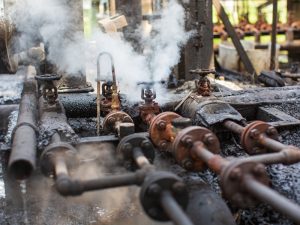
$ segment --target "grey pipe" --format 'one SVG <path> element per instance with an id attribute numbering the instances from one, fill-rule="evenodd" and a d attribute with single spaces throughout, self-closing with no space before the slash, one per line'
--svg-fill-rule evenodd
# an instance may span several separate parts
<path id="1" fill-rule="evenodd" d="M 10 155 L 8 167 L 9 171 L 16 179 L 21 180 L 27 179 L 32 173 L 36 166 L 37 131 L 36 125 L 37 105 L 37 100 L 36 91 L 37 89 L 36 80 L 25 80 L 22 94 L 17 124 L 12 134 L 12 150 Z"/>

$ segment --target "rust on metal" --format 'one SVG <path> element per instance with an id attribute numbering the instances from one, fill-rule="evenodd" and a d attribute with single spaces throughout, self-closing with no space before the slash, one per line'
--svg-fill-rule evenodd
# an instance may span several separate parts
<path id="1" fill-rule="evenodd" d="M 118 133 L 118 129 L 120 124 L 123 123 L 133 123 L 133 121 L 131 117 L 126 113 L 122 111 L 112 111 L 105 117 L 103 123 L 103 127 L 104 131 L 112 133 Z"/>
<path id="2" fill-rule="evenodd" d="M 205 128 L 196 126 L 192 126 L 182 130 L 177 134 L 172 147 L 172 153 L 177 162 L 183 167 L 189 170 L 198 171 L 203 171 L 206 167 L 206 162 L 203 158 L 199 157 L 200 151 L 210 151 L 214 153 L 220 153 L 220 145 L 217 137 L 209 130 Z M 195 148 L 195 142 L 197 142 L 197 148 Z"/>
<path id="3" fill-rule="evenodd" d="M 222 190 L 223 196 L 235 205 L 241 208 L 247 208 L 255 206 L 259 200 L 255 198 L 256 197 L 247 193 L 245 187 L 240 186 L 244 179 L 247 179 L 247 175 L 251 175 L 255 180 L 255 181 L 260 183 L 265 186 L 269 186 L 270 181 L 269 179 L 264 165 L 253 162 L 244 162 L 239 160 L 231 163 L 226 167 L 224 169 L 221 173 L 220 178 L 220 183 Z"/>
<path id="4" fill-rule="evenodd" d="M 268 150 L 277 151 L 278 148 L 267 148 L 267 143 L 271 142 L 271 140 L 269 139 L 278 140 L 278 133 L 276 129 L 270 125 L 262 121 L 254 121 L 245 127 L 244 130 L 241 135 L 241 144 L 248 154 L 252 154 L 265 153 L 270 151 Z M 284 145 L 277 141 L 273 143 L 277 143 L 275 147 L 278 145 L 281 149 Z"/>
<path id="5" fill-rule="evenodd" d="M 156 146 L 161 150 L 166 151 L 170 151 L 171 149 L 171 144 L 174 140 L 176 135 L 173 128 L 174 128 L 172 124 L 172 120 L 180 117 L 181 116 L 173 112 L 164 112 L 160 114 L 153 118 L 150 124 L 149 133 L 151 139 L 155 146 Z"/>
<path id="6" fill-rule="evenodd" d="M 160 108 L 157 102 L 153 101 L 156 97 L 156 93 L 153 89 L 153 91 L 149 88 L 143 88 L 141 91 L 141 98 L 145 101 L 139 105 L 140 116 L 142 120 L 145 124 L 150 124 L 152 119 L 160 112 Z"/>

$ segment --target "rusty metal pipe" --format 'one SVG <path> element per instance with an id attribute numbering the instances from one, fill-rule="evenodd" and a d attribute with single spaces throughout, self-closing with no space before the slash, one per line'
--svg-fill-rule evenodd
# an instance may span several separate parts
<path id="1" fill-rule="evenodd" d="M 300 151 L 296 148 L 290 147 L 288 148 L 283 150 L 279 152 L 273 153 L 264 154 L 255 156 L 251 156 L 244 159 L 241 159 L 245 161 L 250 161 L 267 165 L 283 163 L 283 164 L 287 165 L 296 163 L 300 161 Z"/>
<path id="2" fill-rule="evenodd" d="M 37 101 L 36 90 L 37 88 L 35 80 L 28 80 L 24 82 L 24 85 L 19 111 L 18 121 L 12 135 L 12 149 L 9 160 L 8 169 L 16 179 L 21 180 L 27 179 L 32 173 L 36 166 L 36 159 L 37 137 L 36 119 L 37 111 Z"/>
<path id="3" fill-rule="evenodd" d="M 227 128 L 229 130 L 234 132 L 235 133 L 240 134 L 244 131 L 244 127 L 240 125 L 235 122 L 230 120 L 227 120 L 223 122 L 223 126 Z"/>
<path id="4" fill-rule="evenodd" d="M 251 175 L 247 175 L 243 180 L 243 185 L 244 187 L 247 191 L 258 199 L 268 204 L 274 208 L 276 210 L 292 220 L 297 224 L 300 224 L 300 206 L 280 195 L 271 189 L 260 183 L 255 180 Z"/>
<path id="5" fill-rule="evenodd" d="M 229 161 L 225 159 L 220 156 L 213 153 L 205 148 L 203 142 L 199 141 L 198 141 L 193 144 L 192 151 L 193 152 L 202 160 L 206 163 L 209 168 L 215 172 L 215 173 L 220 174 L 222 170 L 225 166 L 229 164 Z"/>
<path id="6" fill-rule="evenodd" d="M 171 191 L 163 191 L 160 197 L 161 205 L 165 212 L 176 225 L 193 225 L 193 224 L 176 201 L 170 192 Z"/>
<path id="7" fill-rule="evenodd" d="M 266 148 L 271 150 L 275 152 L 278 152 L 286 148 L 287 148 L 287 146 L 278 141 L 268 137 L 268 136 L 263 133 L 261 133 L 257 138 L 257 142 Z M 229 120 L 227 120 L 223 122 L 223 126 L 232 131 L 240 135 L 244 132 L 245 128 L 242 126 L 233 121 Z"/>
<path id="8" fill-rule="evenodd" d="M 258 143 L 262 145 L 268 149 L 272 150 L 273 151 L 278 152 L 282 150 L 287 147 L 285 144 L 280 143 L 280 142 L 270 138 L 263 134 L 260 134 L 259 138 L 258 139 Z"/>

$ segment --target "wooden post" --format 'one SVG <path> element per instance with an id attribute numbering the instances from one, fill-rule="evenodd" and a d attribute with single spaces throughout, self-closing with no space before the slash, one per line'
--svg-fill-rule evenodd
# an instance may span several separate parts
<path id="1" fill-rule="evenodd" d="M 196 35 L 190 40 L 188 42 L 182 53 L 181 61 L 178 68 L 179 78 L 189 80 L 194 79 L 196 75 L 194 74 L 190 74 L 189 70 L 200 69 L 210 69 L 214 67 L 213 56 L 213 35 L 212 12 L 212 0 L 190 0 L 189 3 L 184 4 L 184 8 L 186 9 L 187 20 L 186 25 L 186 30 L 196 30 Z"/>

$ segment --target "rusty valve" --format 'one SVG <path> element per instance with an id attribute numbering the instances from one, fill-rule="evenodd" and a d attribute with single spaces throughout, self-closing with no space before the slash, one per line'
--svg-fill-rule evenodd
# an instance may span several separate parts
<path id="1" fill-rule="evenodd" d="M 112 90 L 113 82 L 111 81 L 107 81 L 102 84 L 102 96 L 105 98 L 102 98 L 100 103 L 101 111 L 102 115 L 106 116 L 111 110 L 112 100 Z"/>
<path id="2" fill-rule="evenodd" d="M 200 76 L 199 80 L 195 82 L 196 86 L 197 93 L 202 96 L 210 96 L 211 94 L 211 84 L 208 78 L 207 77 L 208 74 L 215 74 L 215 70 L 209 69 L 198 69 L 194 70 L 190 70 L 190 73 L 194 74 L 198 74 Z"/>
<path id="3" fill-rule="evenodd" d="M 54 105 L 56 102 L 58 95 L 57 88 L 55 84 L 54 85 L 54 81 L 59 80 L 61 79 L 61 75 L 49 74 L 44 74 L 42 75 L 36 75 L 35 78 L 38 82 L 39 86 L 39 89 L 41 89 L 44 100 L 46 100 L 49 105 Z"/>
<path id="4" fill-rule="evenodd" d="M 140 116 L 143 122 L 147 124 L 150 124 L 152 119 L 160 112 L 160 108 L 157 102 L 153 101 L 156 97 L 156 92 L 149 87 L 145 88 L 142 88 L 141 93 L 141 98 L 145 101 L 139 105 Z"/>

